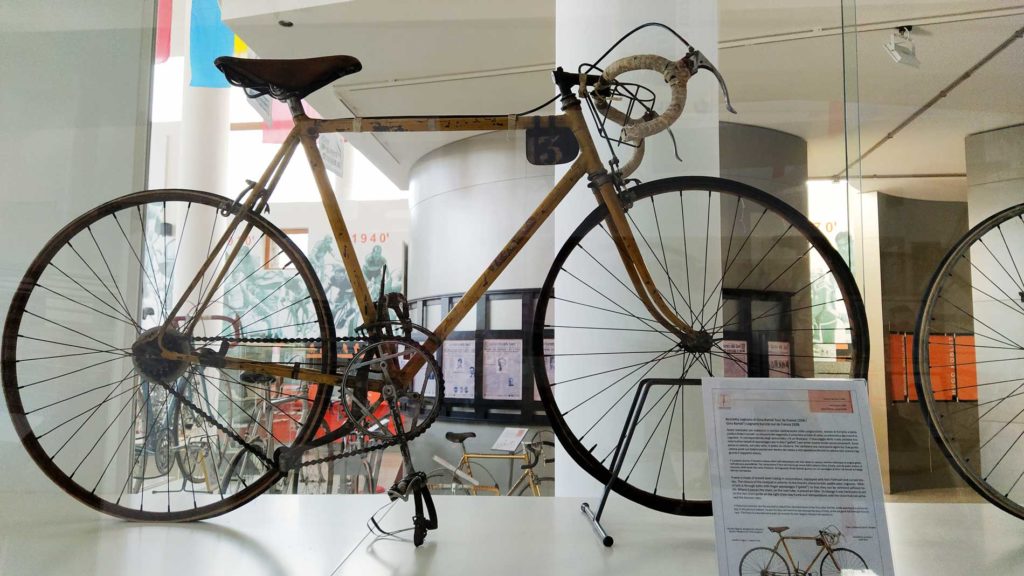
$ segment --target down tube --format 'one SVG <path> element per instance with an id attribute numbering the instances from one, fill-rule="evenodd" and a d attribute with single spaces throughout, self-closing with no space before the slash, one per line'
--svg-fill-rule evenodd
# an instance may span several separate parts
<path id="1" fill-rule="evenodd" d="M 464 295 L 438 325 L 434 330 L 437 339 L 429 339 L 424 345 L 428 352 L 433 353 L 471 309 L 521 250 L 537 230 L 547 219 L 568 193 L 586 172 L 582 156 L 571 165 L 569 169 L 541 202 Z M 402 377 L 410 377 L 417 372 L 422 365 L 422 361 L 412 360 L 403 370 Z"/>

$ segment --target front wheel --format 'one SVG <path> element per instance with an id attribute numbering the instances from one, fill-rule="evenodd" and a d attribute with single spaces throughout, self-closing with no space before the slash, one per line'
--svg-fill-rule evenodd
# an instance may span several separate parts
<path id="1" fill-rule="evenodd" d="M 641 255 L 662 298 L 699 334 L 695 342 L 683 342 L 655 320 L 640 299 L 624 267 L 606 221 L 607 209 L 599 206 L 572 233 L 556 257 L 539 294 L 531 343 L 538 389 L 553 428 L 570 457 L 603 485 L 610 479 L 613 455 L 638 383 L 648 378 L 695 379 L 710 376 L 830 377 L 853 378 L 865 376 L 868 359 L 866 319 L 860 295 L 846 263 L 820 231 L 795 209 L 765 192 L 737 182 L 711 177 L 681 177 L 654 181 L 631 188 L 623 194 L 624 209 Z M 707 467 L 699 386 L 653 388 L 613 489 L 631 500 L 656 510 L 683 515 L 710 515 L 706 476 Z"/>
<path id="2" fill-rule="evenodd" d="M 224 513 L 254 498 L 279 480 L 281 473 L 258 457 L 250 480 L 211 494 L 191 483 L 184 491 L 171 491 L 183 481 L 172 452 L 187 449 L 178 432 L 192 438 L 219 438 L 224 455 L 249 451 L 240 439 L 266 437 L 278 445 L 302 444 L 311 437 L 326 405 L 331 387 L 312 385 L 310 410 L 298 415 L 284 403 L 273 403 L 263 419 L 255 411 L 276 387 L 297 400 L 301 382 L 289 378 L 277 383 L 261 375 L 161 358 L 156 340 L 158 327 L 167 326 L 162 345 L 186 354 L 205 347 L 208 355 L 222 353 L 245 360 L 303 366 L 330 374 L 335 367 L 334 328 L 324 292 L 307 258 L 286 234 L 259 215 L 244 211 L 232 199 L 190 190 L 157 190 L 128 195 L 100 206 L 64 227 L 49 241 L 30 266 L 13 297 L 4 329 L 0 367 L 9 414 L 26 450 L 51 480 L 86 505 L 121 518 L 150 521 L 198 520 Z M 171 311 L 192 283 L 196 288 L 172 318 Z M 239 227 L 223 243 L 218 240 L 237 218 Z M 192 456 L 186 451 L 185 476 L 192 472 Z M 207 471 L 220 470 L 219 454 Z M 198 273 L 207 260 L 212 264 L 205 274 Z M 226 273 L 218 284 L 215 279 L 226 264 Z M 177 430 L 168 431 L 167 413 Z"/>
<path id="3" fill-rule="evenodd" d="M 857 553 L 852 550 L 845 548 L 834 548 L 823 558 L 820 564 L 820 576 L 839 576 L 843 570 L 867 570 L 868 566 L 862 557 Z"/>
<path id="4" fill-rule="evenodd" d="M 758 547 L 750 550 L 743 556 L 740 562 L 739 573 L 740 576 L 790 576 L 792 573 L 788 564 L 782 556 L 774 550 L 764 547 Z"/>

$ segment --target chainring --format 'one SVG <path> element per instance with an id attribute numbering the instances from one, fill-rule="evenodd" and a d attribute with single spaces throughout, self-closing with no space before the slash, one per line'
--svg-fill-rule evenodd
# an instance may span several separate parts
<path id="1" fill-rule="evenodd" d="M 401 336 L 390 335 L 375 338 L 366 346 L 360 349 L 346 365 L 342 383 L 339 389 L 346 416 L 361 434 L 378 441 L 408 441 L 423 433 L 438 416 L 443 399 L 443 376 L 434 356 L 415 340 Z M 414 358 L 419 358 L 424 365 L 408 382 L 398 382 L 396 373 Z"/>

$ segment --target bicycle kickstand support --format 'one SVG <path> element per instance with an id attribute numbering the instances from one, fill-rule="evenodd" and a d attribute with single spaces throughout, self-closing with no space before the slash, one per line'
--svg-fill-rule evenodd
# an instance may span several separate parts
<path id="1" fill-rule="evenodd" d="M 700 385 L 700 380 L 690 379 L 675 379 L 654 378 L 642 380 L 639 384 L 628 413 L 621 433 L 612 457 L 610 478 L 606 484 L 596 514 L 586 501 L 581 506 L 581 510 L 590 523 L 596 535 L 600 538 L 603 545 L 610 548 L 614 542 L 613 537 L 609 535 L 601 523 L 602 516 L 613 485 L 618 478 L 635 431 L 641 417 L 642 409 L 651 388 L 655 386 L 675 386 Z"/>
<path id="2" fill-rule="evenodd" d="M 413 498 L 415 512 L 413 518 L 414 544 L 417 548 L 424 543 L 428 531 L 437 529 L 438 523 L 436 509 L 429 491 L 425 473 L 413 469 L 411 456 L 407 440 L 403 438 L 400 445 L 405 467 L 409 471 L 403 478 L 388 490 L 388 496 L 393 501 L 397 499 L 407 500 L 411 494 Z"/>

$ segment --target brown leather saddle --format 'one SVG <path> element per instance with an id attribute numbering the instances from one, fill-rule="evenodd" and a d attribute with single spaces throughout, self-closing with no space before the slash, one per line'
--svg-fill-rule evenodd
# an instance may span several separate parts
<path id="1" fill-rule="evenodd" d="M 214 61 L 215 66 L 223 73 L 230 84 L 244 88 L 250 97 L 256 97 L 267 94 L 276 99 L 284 101 L 293 98 L 304 98 L 311 93 L 338 79 L 361 70 L 362 65 L 355 57 L 342 55 L 300 59 L 250 59 L 221 56 Z"/>

